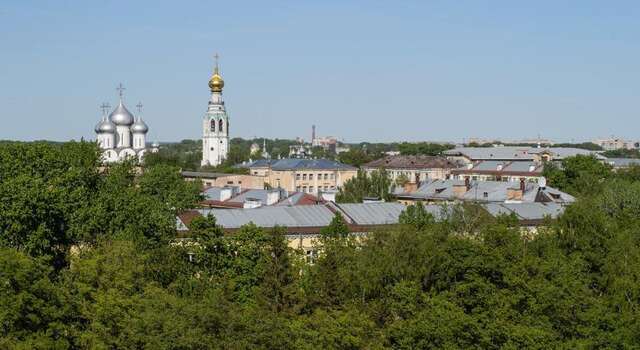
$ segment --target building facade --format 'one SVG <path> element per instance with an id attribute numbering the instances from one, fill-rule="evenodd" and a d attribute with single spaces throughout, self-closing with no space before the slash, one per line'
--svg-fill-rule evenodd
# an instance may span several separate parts
<path id="1" fill-rule="evenodd" d="M 209 85 L 211 93 L 211 97 L 208 103 L 208 108 L 202 122 L 203 137 L 202 142 L 203 148 L 201 166 L 219 166 L 227 157 L 229 149 L 229 118 L 222 95 L 222 91 L 224 86 L 224 80 L 220 74 L 216 54 L 216 63 L 213 75 L 209 81 Z"/>
<path id="2" fill-rule="evenodd" d="M 273 188 L 282 188 L 288 191 L 292 191 L 315 194 L 324 191 L 334 191 L 342 187 L 345 182 L 353 177 L 357 175 L 357 168 L 334 161 L 322 159 L 293 159 L 264 159 L 241 165 L 249 169 L 250 175 L 263 177 L 268 185 Z"/>
<path id="3" fill-rule="evenodd" d="M 125 107 L 123 100 L 123 89 L 122 84 L 118 87 L 119 93 L 119 102 L 116 108 L 107 116 L 107 111 L 110 106 L 107 104 L 102 104 L 103 115 L 101 120 L 95 127 L 96 138 L 99 145 L 103 152 L 102 155 L 104 162 L 109 163 L 121 161 L 130 158 L 136 159 L 141 162 L 144 155 L 147 151 L 146 142 L 146 136 L 149 130 L 147 125 L 141 118 L 142 104 L 138 104 L 138 116 L 136 117 Z"/>
<path id="4" fill-rule="evenodd" d="M 544 163 L 531 161 L 496 161 L 487 160 L 483 161 L 479 161 L 474 164 L 470 163 L 462 167 L 452 170 L 451 174 L 451 178 L 461 180 L 468 178 L 472 180 L 487 181 L 493 181 L 516 182 L 523 180 L 527 182 L 537 182 L 541 180 L 544 167 Z"/>
<path id="5" fill-rule="evenodd" d="M 432 179 L 445 179 L 449 178 L 451 171 L 457 167 L 456 164 L 443 157 L 421 155 L 413 156 L 391 155 L 365 164 L 361 167 L 369 175 L 374 171 L 380 169 L 385 169 L 394 182 L 402 177 L 406 178 L 407 181 L 414 182 L 426 181 Z"/>

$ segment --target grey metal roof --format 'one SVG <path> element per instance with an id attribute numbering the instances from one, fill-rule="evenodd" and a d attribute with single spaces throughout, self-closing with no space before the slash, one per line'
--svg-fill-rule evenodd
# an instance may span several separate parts
<path id="1" fill-rule="evenodd" d="M 462 200 L 486 202 L 504 202 L 508 200 L 508 190 L 511 188 L 519 188 L 520 183 L 497 181 L 472 181 L 470 183 L 470 187 L 462 196 Z M 402 188 L 396 188 L 394 194 L 398 196 L 421 199 L 450 200 L 457 200 L 453 190 L 454 186 L 464 186 L 464 180 L 433 180 L 423 183 L 415 192 L 405 193 Z M 559 203 L 571 203 L 575 201 L 575 197 L 551 187 L 542 188 L 536 183 L 532 183 L 526 182 L 524 191 L 521 202 L 535 202 L 539 193 L 546 196 L 547 199 Z"/>
<path id="2" fill-rule="evenodd" d="M 543 169 L 543 165 L 542 164 L 538 164 L 534 162 L 524 161 L 519 161 L 517 162 L 513 162 L 509 163 L 506 167 L 503 168 L 503 171 L 510 172 L 508 171 L 517 172 L 530 172 L 530 170 L 533 166 L 533 172 L 539 172 L 541 173 Z"/>
<path id="3" fill-rule="evenodd" d="M 216 219 L 217 223 L 225 228 L 237 228 L 251 222 L 261 227 L 273 227 L 277 225 L 291 227 L 321 227 L 329 225 L 334 215 L 326 206 L 320 205 L 310 205 L 308 206 L 272 206 L 253 209 L 199 209 L 200 213 L 205 216 L 211 213 Z"/>
<path id="4" fill-rule="evenodd" d="M 483 161 L 479 163 L 473 167 L 474 170 L 487 171 L 496 171 L 500 165 L 501 166 L 503 167 L 510 163 L 507 161 L 497 161 L 493 160 L 495 161 Z"/>
<path id="5" fill-rule="evenodd" d="M 626 158 L 607 158 L 607 163 L 616 168 L 624 167 L 628 167 L 632 165 L 640 165 L 640 159 Z"/>
<path id="6" fill-rule="evenodd" d="M 278 190 L 253 189 L 252 189 L 246 190 L 248 191 L 243 192 L 227 201 L 232 202 L 237 202 L 244 203 L 248 199 L 253 199 L 260 200 L 261 202 L 266 204 L 268 195 L 271 192 L 278 192 Z"/>
<path id="7" fill-rule="evenodd" d="M 497 147 L 463 147 L 457 148 L 443 152 L 444 154 L 449 156 L 462 155 L 473 160 L 534 160 L 533 155 L 545 152 L 551 153 L 555 159 L 559 159 L 579 155 L 593 155 L 600 159 L 604 158 L 595 151 L 583 150 L 585 149 L 558 147 L 542 148 L 513 146 L 501 146 Z"/>
<path id="8" fill-rule="evenodd" d="M 200 214 L 205 216 L 210 213 L 215 217 L 218 224 L 225 228 L 235 229 L 247 224 L 252 223 L 260 227 L 269 228 L 277 226 L 296 227 L 324 227 L 329 225 L 335 214 L 325 205 L 309 205 L 288 207 L 280 206 L 263 207 L 255 209 L 199 209 Z M 338 204 L 336 208 L 353 220 L 353 224 L 362 225 L 382 225 L 397 224 L 401 213 L 406 207 L 399 203 L 353 203 L 351 204 Z M 540 220 L 546 217 L 556 218 L 564 211 L 564 206 L 553 202 L 543 203 L 486 203 L 482 205 L 492 216 L 515 214 L 519 220 Z M 424 206 L 425 210 L 430 213 L 438 220 L 444 219 L 451 212 L 452 206 L 431 204 Z M 184 230 L 182 223 L 177 221 L 177 227 Z"/>
<path id="9" fill-rule="evenodd" d="M 322 159 L 306 159 L 289 158 L 285 159 L 262 159 L 246 164 L 238 165 L 241 167 L 254 168 L 269 167 L 273 170 L 297 170 L 301 169 L 324 170 L 357 170 L 355 167 L 332 160 Z"/>
<path id="10" fill-rule="evenodd" d="M 544 217 L 556 218 L 563 212 L 564 207 L 556 203 L 487 203 L 482 206 L 492 215 L 495 216 L 503 214 L 508 215 L 514 213 L 521 220 L 540 220 L 546 218 Z"/>
<path id="11" fill-rule="evenodd" d="M 337 204 L 338 208 L 342 210 L 348 216 L 353 219 L 354 223 L 365 225 L 392 224 L 398 222 L 398 218 L 400 214 L 406 207 L 402 203 L 388 202 L 386 203 L 351 203 Z"/>

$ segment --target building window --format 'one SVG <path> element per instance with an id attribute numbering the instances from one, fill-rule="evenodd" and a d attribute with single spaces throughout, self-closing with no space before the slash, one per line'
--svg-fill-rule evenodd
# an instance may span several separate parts
<path id="1" fill-rule="evenodd" d="M 313 193 L 314 191 L 314 186 L 309 186 L 309 193 Z"/>
<path id="2" fill-rule="evenodd" d="M 210 150 L 213 151 L 214 149 L 214 147 L 211 147 Z"/>
<path id="3" fill-rule="evenodd" d="M 327 180 L 328 179 L 328 175 L 326 172 L 324 175 L 324 180 Z"/>
<path id="4" fill-rule="evenodd" d="M 296 192 L 300 192 L 301 187 L 300 186 L 296 186 Z"/>
<path id="5" fill-rule="evenodd" d="M 303 186 L 302 188 L 302 192 L 307 192 L 307 186 Z"/>
<path id="6" fill-rule="evenodd" d="M 223 132 L 223 121 L 221 118 L 219 121 L 218 130 L 219 132 Z"/>
<path id="7" fill-rule="evenodd" d="M 215 132 L 216 121 L 212 119 L 210 122 L 210 128 L 212 132 Z"/>
<path id="8" fill-rule="evenodd" d="M 302 175 L 302 179 L 305 180 L 307 180 L 307 174 L 306 173 Z"/>
<path id="9" fill-rule="evenodd" d="M 313 180 L 313 174 L 309 174 L 309 180 Z"/>
<path id="10" fill-rule="evenodd" d="M 334 180 L 335 176 L 335 174 L 331 173 L 330 175 L 330 179 L 333 180 Z"/>
<path id="11" fill-rule="evenodd" d="M 296 180 L 300 180 L 300 174 L 296 174 Z"/>

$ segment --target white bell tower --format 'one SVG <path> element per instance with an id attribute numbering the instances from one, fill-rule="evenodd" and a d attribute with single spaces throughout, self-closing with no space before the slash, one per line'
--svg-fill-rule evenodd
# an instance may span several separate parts
<path id="1" fill-rule="evenodd" d="M 222 90 L 224 86 L 224 81 L 219 73 L 218 56 L 216 53 L 215 58 L 216 62 L 215 66 L 214 73 L 209 82 L 209 86 L 211 90 L 211 97 L 208 103 L 208 109 L 203 119 L 202 159 L 201 166 L 219 166 L 227 157 L 229 149 L 229 119 L 227 114 L 222 96 Z"/>

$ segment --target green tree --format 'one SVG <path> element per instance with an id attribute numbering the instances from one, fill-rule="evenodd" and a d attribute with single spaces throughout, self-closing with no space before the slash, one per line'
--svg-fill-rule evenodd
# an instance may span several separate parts
<path id="1" fill-rule="evenodd" d="M 329 225 L 321 229 L 320 232 L 321 236 L 328 238 L 336 238 L 340 237 L 343 238 L 347 237 L 350 231 L 348 226 L 342 215 L 337 211 L 334 216 Z"/>
<path id="2" fill-rule="evenodd" d="M 346 181 L 336 196 L 336 200 L 341 203 L 353 203 L 362 202 L 365 197 L 376 197 L 386 201 L 391 200 L 391 180 L 384 169 L 375 170 L 368 176 L 365 171 L 359 170 L 356 176 Z"/>

